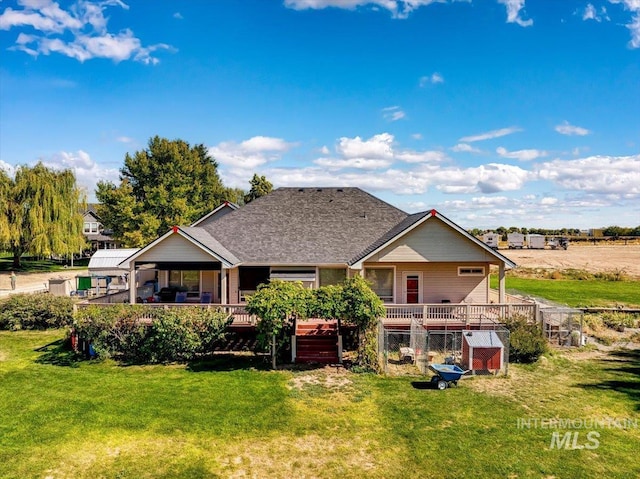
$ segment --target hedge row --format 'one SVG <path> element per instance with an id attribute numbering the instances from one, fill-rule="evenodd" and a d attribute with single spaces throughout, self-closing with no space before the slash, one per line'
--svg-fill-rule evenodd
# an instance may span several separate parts
<path id="1" fill-rule="evenodd" d="M 223 340 L 226 334 L 227 327 L 233 319 L 222 311 L 216 308 L 205 309 L 197 307 L 190 307 L 171 309 L 154 308 L 142 305 L 125 305 L 108 307 L 90 307 L 79 310 L 73 323 L 76 334 L 82 339 L 90 341 L 97 355 L 101 357 L 113 357 L 126 362 L 147 363 L 162 363 L 178 361 L 187 361 L 212 352 L 217 342 Z"/>
<path id="2" fill-rule="evenodd" d="M 73 320 L 73 301 L 68 297 L 59 297 L 44 293 L 39 294 L 19 294 L 13 295 L 0 302 L 0 330 L 40 330 L 52 328 L 59 328 L 71 325 Z"/>

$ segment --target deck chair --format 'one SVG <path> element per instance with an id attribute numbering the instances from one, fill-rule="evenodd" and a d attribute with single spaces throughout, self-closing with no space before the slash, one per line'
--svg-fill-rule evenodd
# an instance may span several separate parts
<path id="1" fill-rule="evenodd" d="M 208 292 L 202 292 L 201 294 L 200 303 L 206 304 L 211 303 L 212 297 L 212 293 Z"/>
<path id="2" fill-rule="evenodd" d="M 187 296 L 187 292 L 177 292 L 176 295 L 175 302 L 178 303 L 182 303 L 186 302 Z"/>

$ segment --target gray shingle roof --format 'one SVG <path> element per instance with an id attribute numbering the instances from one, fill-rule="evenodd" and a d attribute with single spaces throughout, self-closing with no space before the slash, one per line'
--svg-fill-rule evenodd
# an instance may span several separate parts
<path id="1" fill-rule="evenodd" d="M 207 232 L 241 261 L 246 264 L 344 264 L 367 248 L 376 238 L 380 238 L 408 217 L 406 213 L 358 188 L 280 188 L 203 227 Z"/>
<path id="2" fill-rule="evenodd" d="M 211 250 L 231 264 L 236 264 L 240 262 L 240 260 L 226 248 L 216 239 L 212 237 L 210 233 L 203 228 L 195 227 L 182 227 L 179 229 L 193 240 Z"/>

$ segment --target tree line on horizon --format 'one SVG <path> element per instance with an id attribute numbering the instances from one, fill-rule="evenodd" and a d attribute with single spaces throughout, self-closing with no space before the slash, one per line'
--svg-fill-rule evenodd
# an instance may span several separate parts
<path id="1" fill-rule="evenodd" d="M 501 226 L 494 229 L 484 229 L 474 228 L 467 231 L 472 235 L 478 237 L 486 233 L 496 233 L 501 235 L 506 240 L 508 233 L 520 233 L 525 235 L 530 234 L 539 234 L 545 236 L 558 236 L 585 237 L 585 231 L 575 228 L 568 228 L 552 229 L 542 228 L 510 227 L 508 228 Z M 640 226 L 632 227 L 609 226 L 596 229 L 598 236 L 608 237 L 612 238 L 623 237 L 640 236 Z M 593 235 L 593 230 L 590 230 L 587 235 Z"/>

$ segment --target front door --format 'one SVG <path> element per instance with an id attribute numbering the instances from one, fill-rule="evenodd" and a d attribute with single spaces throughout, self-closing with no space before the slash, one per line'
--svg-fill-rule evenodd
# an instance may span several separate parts
<path id="1" fill-rule="evenodd" d="M 419 299 L 420 295 L 419 293 L 420 283 L 418 275 L 407 275 L 405 281 L 406 300 L 406 304 L 415 304 L 419 303 Z"/>

